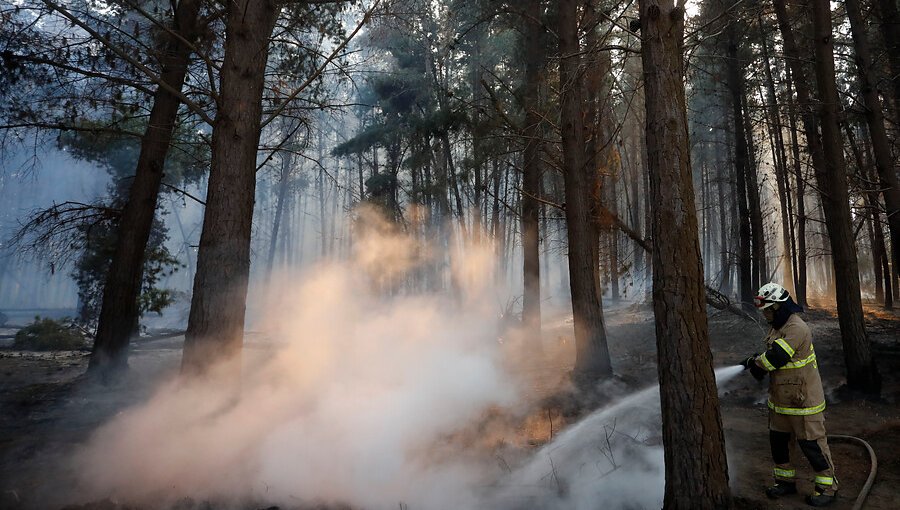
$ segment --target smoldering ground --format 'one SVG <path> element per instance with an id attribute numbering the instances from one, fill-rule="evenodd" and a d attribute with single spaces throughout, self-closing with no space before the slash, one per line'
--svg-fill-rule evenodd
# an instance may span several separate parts
<path id="1" fill-rule="evenodd" d="M 498 341 L 500 329 L 491 246 L 458 241 L 448 269 L 454 293 L 408 292 L 398 282 L 435 261 L 435 249 L 418 245 L 380 220 L 369 218 L 350 260 L 320 265 L 298 274 L 284 272 L 272 278 L 259 323 L 266 339 L 249 338 L 245 344 L 240 396 L 219 385 L 170 377 L 145 402 L 121 412 L 97 430 L 65 463 L 74 476 L 73 488 L 61 487 L 56 500 L 74 503 L 108 500 L 141 508 L 165 508 L 185 499 L 210 502 L 217 508 L 251 508 L 250 501 L 294 509 L 313 504 L 348 505 L 354 508 L 594 508 L 600 503 L 611 508 L 653 508 L 661 501 L 663 486 L 662 450 L 659 441 L 658 393 L 652 388 L 627 398 L 631 390 L 615 382 L 605 382 L 602 393 L 624 397 L 573 426 L 537 451 L 522 443 L 516 420 L 529 414 L 526 384 L 509 362 L 510 334 Z M 514 417 L 508 420 L 489 420 L 492 412 Z"/>

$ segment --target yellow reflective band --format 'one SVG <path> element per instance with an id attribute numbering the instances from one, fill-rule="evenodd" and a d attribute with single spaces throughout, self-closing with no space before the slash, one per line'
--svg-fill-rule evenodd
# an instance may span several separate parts
<path id="1" fill-rule="evenodd" d="M 823 411 L 825 409 L 826 405 L 824 401 L 820 404 L 816 406 L 804 408 L 793 408 L 776 406 L 771 400 L 768 400 L 767 404 L 770 409 L 779 414 L 798 416 L 803 416 L 816 414 Z"/>
<path id="2" fill-rule="evenodd" d="M 833 485 L 834 480 L 832 477 L 820 476 L 816 476 L 815 479 L 815 483 L 821 485 Z"/>
<path id="3" fill-rule="evenodd" d="M 795 470 L 791 469 L 792 470 L 783 469 L 776 467 L 774 470 L 774 476 L 782 478 L 791 479 L 795 477 Z"/>
<path id="4" fill-rule="evenodd" d="M 762 362 L 762 363 L 767 371 L 773 371 L 777 369 L 768 361 L 768 360 L 765 355 L 766 354 L 761 354 L 758 359 Z"/>
<path id="5" fill-rule="evenodd" d="M 789 357 L 793 357 L 796 351 L 783 339 L 777 339 L 776 338 L 775 343 L 782 347 Z"/>
<path id="6" fill-rule="evenodd" d="M 813 353 L 805 359 L 794 362 L 789 362 L 780 368 L 782 369 L 794 369 L 801 368 L 807 365 L 816 361 L 816 357 L 815 353 Z"/>

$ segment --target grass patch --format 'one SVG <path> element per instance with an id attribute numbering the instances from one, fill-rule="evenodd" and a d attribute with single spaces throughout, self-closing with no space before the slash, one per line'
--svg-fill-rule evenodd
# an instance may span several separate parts
<path id="1" fill-rule="evenodd" d="M 35 317 L 35 321 L 16 333 L 13 345 L 13 349 L 40 351 L 73 350 L 78 350 L 86 347 L 86 342 L 83 333 L 68 319 L 57 320 L 46 318 Z"/>

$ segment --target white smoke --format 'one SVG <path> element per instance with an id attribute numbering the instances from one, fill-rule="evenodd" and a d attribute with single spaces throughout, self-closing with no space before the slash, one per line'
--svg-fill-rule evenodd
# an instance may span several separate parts
<path id="1" fill-rule="evenodd" d="M 248 340 L 244 350 L 244 370 L 240 397 L 203 382 L 176 380 L 164 385 L 147 403 L 124 412 L 97 431 L 87 447 L 73 458 L 80 475 L 80 498 L 88 500 L 107 498 L 128 503 L 161 505 L 185 497 L 223 501 L 252 498 L 288 505 L 306 501 L 335 501 L 368 508 L 397 508 L 398 501 L 416 508 L 472 506 L 471 489 L 486 476 L 477 455 L 464 460 L 433 452 L 433 446 L 482 415 L 491 406 L 511 406 L 518 398 L 513 378 L 503 369 L 499 355 L 496 297 L 492 290 L 491 247 L 468 246 L 453 263 L 458 291 L 453 296 L 420 294 L 385 296 L 385 292 L 401 275 L 426 261 L 410 240 L 393 231 L 373 228 L 374 235 L 362 235 L 353 260 L 320 265 L 301 274 L 282 273 L 273 279 L 282 285 L 261 322 L 269 332 L 270 341 Z"/>
<path id="2" fill-rule="evenodd" d="M 369 509 L 653 508 L 661 504 L 664 485 L 657 388 L 624 397 L 573 426 L 519 464 L 514 453 L 500 463 L 492 446 L 505 441 L 517 449 L 515 427 L 484 425 L 488 411 L 522 406 L 516 376 L 505 369 L 509 343 L 498 343 L 497 300 L 493 287 L 491 247 L 469 244 L 453 256 L 453 296 L 400 292 L 396 281 L 429 261 L 429 252 L 383 224 L 362 233 L 353 260 L 321 265 L 299 274 L 279 273 L 262 322 L 269 340 L 249 339 L 245 344 L 241 395 L 201 382 L 177 380 L 164 384 L 148 402 L 124 412 L 102 427 L 72 460 L 79 474 L 79 499 L 91 502 L 102 498 L 159 509 L 186 497 L 217 502 L 261 501 L 290 508 L 309 503 L 338 503 Z M 621 387 L 608 389 L 624 395 Z"/>

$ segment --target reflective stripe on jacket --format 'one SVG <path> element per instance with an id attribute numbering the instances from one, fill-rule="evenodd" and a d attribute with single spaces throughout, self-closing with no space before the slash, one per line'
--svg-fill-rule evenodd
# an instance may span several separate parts
<path id="1" fill-rule="evenodd" d="M 825 409 L 825 399 L 809 327 L 797 314 L 793 314 L 779 330 L 770 329 L 765 341 L 767 351 L 756 359 L 756 364 L 770 374 L 768 406 L 771 410 L 779 414 L 804 416 L 820 413 Z"/>

